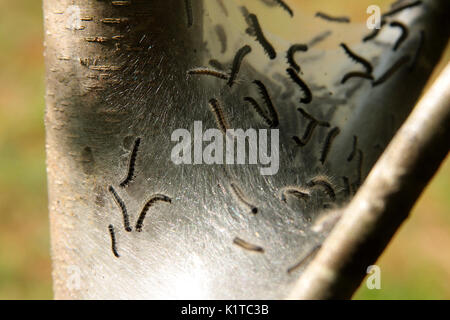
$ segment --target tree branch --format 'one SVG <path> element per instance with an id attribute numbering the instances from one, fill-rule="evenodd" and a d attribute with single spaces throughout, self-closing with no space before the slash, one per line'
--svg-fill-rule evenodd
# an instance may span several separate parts
<path id="1" fill-rule="evenodd" d="M 409 212 L 422 191 L 430 180 L 449 151 L 450 131 L 450 63 L 419 103 L 394 138 L 369 175 L 361 188 L 347 207 L 343 209 L 342 216 L 326 240 L 314 259 L 306 269 L 291 293 L 290 299 L 343 299 L 350 298 L 365 276 L 367 267 L 375 262 L 401 224 L 408 216 Z"/>

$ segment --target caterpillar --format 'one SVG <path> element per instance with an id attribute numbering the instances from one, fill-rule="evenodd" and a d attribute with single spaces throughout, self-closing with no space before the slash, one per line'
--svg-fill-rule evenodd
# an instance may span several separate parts
<path id="1" fill-rule="evenodd" d="M 116 239 L 115 234 L 114 227 L 111 223 L 108 227 L 109 233 L 110 233 L 111 241 L 111 248 L 113 253 L 115 257 L 119 258 L 121 256 L 118 253 L 116 246 Z"/>
<path id="2" fill-rule="evenodd" d="M 323 19 L 329 21 L 341 23 L 350 23 L 350 18 L 346 17 L 333 17 L 329 15 L 322 12 L 317 12 L 315 16 Z"/>
<path id="3" fill-rule="evenodd" d="M 273 122 L 272 121 L 265 113 L 259 105 L 254 98 L 250 97 L 245 97 L 244 100 L 245 101 L 250 103 L 253 107 L 257 113 L 263 120 L 266 124 L 267 126 L 271 127 L 273 126 Z"/>
<path id="4" fill-rule="evenodd" d="M 209 100 L 209 104 L 210 108 L 214 115 L 215 116 L 217 125 L 221 131 L 225 134 L 226 134 L 226 130 L 230 128 L 229 124 L 225 115 L 219 103 L 216 99 L 213 98 Z"/>
<path id="5" fill-rule="evenodd" d="M 351 188 L 350 182 L 348 177 L 344 176 L 342 178 L 344 184 L 344 188 L 346 197 L 350 197 L 351 193 L 352 193 Z"/>
<path id="6" fill-rule="evenodd" d="M 123 217 L 124 227 L 127 232 L 131 232 L 132 230 L 131 226 L 130 228 L 129 218 L 126 206 L 124 202 L 120 197 L 112 186 L 110 186 L 109 185 L 108 190 L 112 195 L 116 204 L 121 210 Z"/>
<path id="7" fill-rule="evenodd" d="M 236 78 L 240 68 L 241 63 L 245 56 L 251 52 L 251 47 L 247 45 L 244 46 L 238 50 L 234 58 L 230 75 L 228 81 L 229 88 L 230 86 L 231 88 Z"/>
<path id="8" fill-rule="evenodd" d="M 242 6 L 238 9 L 240 9 L 241 13 L 243 16 L 248 26 L 249 27 L 245 30 L 247 34 L 251 36 L 255 36 L 255 32 L 252 27 L 251 24 L 252 23 L 249 17 L 250 14 L 248 10 L 245 6 Z"/>
<path id="9" fill-rule="evenodd" d="M 347 159 L 348 162 L 351 162 L 356 154 L 357 150 L 357 140 L 358 140 L 357 136 L 353 136 L 353 146 L 352 150 Z"/>
<path id="10" fill-rule="evenodd" d="M 344 75 L 344 76 L 341 81 L 341 84 L 345 84 L 349 79 L 357 77 L 358 78 L 367 79 L 373 81 L 374 79 L 372 75 L 364 72 L 360 72 L 356 71 L 354 72 L 350 72 Z"/>
<path id="11" fill-rule="evenodd" d="M 332 32 L 328 30 L 316 36 L 307 43 L 308 47 L 310 47 L 314 46 L 319 43 L 323 41 L 332 34 Z"/>
<path id="12" fill-rule="evenodd" d="M 271 45 L 265 37 L 263 33 L 258 20 L 255 14 L 251 13 L 248 16 L 248 18 L 250 23 L 250 27 L 253 28 L 253 29 L 256 39 L 260 44 L 263 48 L 266 53 L 269 57 L 272 60 L 276 58 L 276 52 L 272 45 Z"/>
<path id="13" fill-rule="evenodd" d="M 305 146 L 309 141 L 311 136 L 314 129 L 317 124 L 310 122 L 306 131 L 305 132 L 304 136 L 301 139 L 297 136 L 293 136 L 292 138 L 297 145 L 301 147 Z"/>
<path id="14" fill-rule="evenodd" d="M 318 244 L 313 247 L 300 261 L 288 269 L 287 272 L 289 274 L 301 267 L 307 260 L 317 253 L 317 251 L 321 248 L 321 244 Z"/>
<path id="15" fill-rule="evenodd" d="M 226 51 L 227 47 L 227 40 L 225 31 L 222 25 L 216 25 L 215 30 L 219 40 L 221 44 L 221 53 L 223 53 Z"/>
<path id="16" fill-rule="evenodd" d="M 300 99 L 301 104 L 302 103 L 307 104 L 311 103 L 313 96 L 312 98 L 312 93 L 308 86 L 306 84 L 298 75 L 293 68 L 288 68 L 286 71 L 294 83 L 295 83 L 300 87 L 304 94 L 304 97 Z"/>
<path id="17" fill-rule="evenodd" d="M 233 183 L 230 184 L 230 185 L 233 192 L 237 199 L 246 206 L 250 209 L 251 213 L 256 214 L 258 213 L 258 208 L 249 202 L 244 195 L 242 191 L 238 186 L 237 184 Z"/>
<path id="18" fill-rule="evenodd" d="M 320 159 L 320 160 L 323 165 L 325 161 L 329 152 L 332 143 L 336 137 L 340 132 L 340 130 L 338 127 L 334 127 L 328 134 L 325 140 Z"/>
<path id="19" fill-rule="evenodd" d="M 422 1 L 414 1 L 414 2 L 403 5 L 395 8 L 383 14 L 382 13 L 382 18 L 383 18 L 394 15 L 406 9 L 412 8 L 422 4 Z"/>
<path id="20" fill-rule="evenodd" d="M 419 42 L 417 48 L 415 52 L 410 66 L 409 67 L 410 72 L 415 66 L 416 65 L 419 58 L 425 42 L 425 34 L 424 30 L 421 30 L 419 34 Z"/>
<path id="21" fill-rule="evenodd" d="M 334 201 L 336 198 L 335 192 L 333 187 L 330 181 L 324 176 L 318 176 L 308 181 L 307 186 L 312 188 L 317 187 L 321 187 L 330 198 Z"/>
<path id="22" fill-rule="evenodd" d="M 128 164 L 128 172 L 126 176 L 119 185 L 121 187 L 125 187 L 134 179 L 135 165 L 136 160 L 138 151 L 139 149 L 141 139 L 138 137 L 135 141 Z"/>
<path id="23" fill-rule="evenodd" d="M 407 26 L 402 23 L 397 21 L 394 21 L 390 23 L 391 28 L 392 27 L 397 27 L 401 29 L 401 34 L 399 38 L 397 40 L 393 48 L 393 51 L 397 51 L 397 50 L 406 39 L 408 36 L 409 32 Z"/>
<path id="24" fill-rule="evenodd" d="M 300 139 L 299 137 L 295 136 L 293 136 L 293 139 L 295 143 L 299 146 L 303 147 L 304 146 L 308 143 L 312 136 L 314 130 L 317 126 L 319 124 L 315 121 L 310 121 L 306 129 L 302 138 Z"/>
<path id="25" fill-rule="evenodd" d="M 405 55 L 398 60 L 387 70 L 376 80 L 372 83 L 373 87 L 377 86 L 383 83 L 391 77 L 395 72 L 399 70 L 402 65 L 406 64 L 410 60 L 410 56 L 409 55 Z"/>
<path id="26" fill-rule="evenodd" d="M 235 237 L 233 241 L 234 244 L 239 246 L 244 249 L 260 253 L 264 253 L 264 249 L 261 247 L 260 246 L 249 243 L 241 238 Z"/>
<path id="27" fill-rule="evenodd" d="M 347 55 L 354 61 L 357 63 L 361 64 L 366 70 L 366 72 L 367 74 L 371 74 L 373 70 L 371 63 L 362 57 L 356 54 L 352 51 L 350 49 L 345 43 L 341 43 L 340 45 L 344 50 Z"/>
<path id="28" fill-rule="evenodd" d="M 293 11 L 292 10 L 284 1 L 280 0 L 275 0 L 275 2 L 287 12 L 288 12 L 291 17 L 295 16 L 294 15 Z"/>
<path id="29" fill-rule="evenodd" d="M 366 42 L 372 40 L 377 37 L 377 36 L 386 22 L 386 21 L 382 20 L 380 25 L 380 29 L 373 29 L 373 30 L 370 34 L 366 35 L 363 39 L 363 42 Z"/>
<path id="30" fill-rule="evenodd" d="M 314 129 L 318 126 L 329 127 L 330 125 L 329 123 L 324 121 L 320 121 L 316 119 L 301 108 L 296 109 L 306 118 L 310 120 L 302 138 L 302 139 L 296 136 L 292 137 L 295 143 L 299 146 L 304 146 L 308 143 L 312 136 Z"/>
<path id="31" fill-rule="evenodd" d="M 223 1 L 224 0 L 217 0 L 221 9 L 226 17 L 227 15 L 228 17 L 228 11 Z"/>
<path id="32" fill-rule="evenodd" d="M 357 176 L 356 186 L 360 187 L 362 180 L 362 170 L 364 155 L 362 151 L 363 150 L 358 149 L 357 151 L 358 159 Z"/>
<path id="33" fill-rule="evenodd" d="M 305 52 L 308 50 L 308 46 L 304 44 L 294 44 L 288 49 L 287 54 L 287 60 L 290 66 L 297 71 L 297 73 L 301 71 L 301 70 L 300 66 L 296 63 L 294 58 L 294 54 L 299 51 Z"/>
<path id="34" fill-rule="evenodd" d="M 279 119 L 278 114 L 274 106 L 270 97 L 267 89 L 264 84 L 260 81 L 258 80 L 254 80 L 253 83 L 257 85 L 259 89 L 261 95 L 268 109 L 271 118 L 272 126 L 270 127 L 277 127 L 279 124 Z"/>
<path id="35" fill-rule="evenodd" d="M 132 3 L 131 2 L 127 0 L 124 0 L 120 1 L 111 1 L 111 4 L 114 6 L 128 6 Z"/>
<path id="36" fill-rule="evenodd" d="M 193 17 L 191 1 L 189 0 L 185 0 L 185 5 L 187 20 L 187 26 L 190 27 L 193 25 Z"/>
<path id="37" fill-rule="evenodd" d="M 206 75 L 215 77 L 220 79 L 227 80 L 228 80 L 228 75 L 224 72 L 218 70 L 207 68 L 202 67 L 198 68 L 195 68 L 187 71 L 187 74 L 190 75 Z"/>
<path id="38" fill-rule="evenodd" d="M 288 187 L 284 187 L 282 190 L 281 197 L 281 201 L 285 202 L 286 204 L 287 200 L 287 196 L 290 195 L 295 197 L 301 200 L 306 201 L 310 198 L 310 192 L 306 189 L 299 187 L 294 186 L 290 186 Z"/>
<path id="39" fill-rule="evenodd" d="M 324 121 L 318 120 L 314 117 L 308 113 L 303 109 L 301 108 L 296 109 L 303 115 L 301 116 L 303 116 L 309 120 L 316 122 L 317 122 L 318 125 L 325 127 L 330 127 L 330 124 L 328 122 Z"/>
<path id="40" fill-rule="evenodd" d="M 160 201 L 164 202 L 171 203 L 171 198 L 165 195 L 161 194 L 155 194 L 157 195 L 153 195 L 149 200 L 148 199 L 142 209 L 138 219 L 136 223 L 135 229 L 138 233 L 142 231 L 143 223 L 149 208 L 156 202 Z"/>

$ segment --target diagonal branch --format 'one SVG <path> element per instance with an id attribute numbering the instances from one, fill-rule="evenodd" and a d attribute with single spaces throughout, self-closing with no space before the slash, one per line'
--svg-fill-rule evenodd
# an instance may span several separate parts
<path id="1" fill-rule="evenodd" d="M 412 113 L 396 135 L 367 178 L 364 184 L 347 207 L 343 209 L 342 217 L 332 231 L 315 258 L 306 269 L 291 293 L 290 299 L 343 299 L 350 298 L 365 276 L 367 267 L 375 262 L 403 221 L 408 217 L 409 211 L 448 153 L 450 137 L 450 65 L 449 63 L 431 88 L 420 101 Z"/>

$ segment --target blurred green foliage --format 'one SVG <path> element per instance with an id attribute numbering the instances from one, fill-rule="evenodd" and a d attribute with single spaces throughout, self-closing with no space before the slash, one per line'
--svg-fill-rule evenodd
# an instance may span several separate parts
<path id="1" fill-rule="evenodd" d="M 51 269 L 45 171 L 44 98 L 43 35 L 41 1 L 35 0 L 8 1 L 0 0 L 0 299 L 51 299 Z M 447 161 L 416 207 L 409 220 L 401 229 L 378 263 L 382 272 L 382 290 L 368 290 L 364 282 L 354 298 L 359 299 L 450 299 L 450 203 L 450 162 Z M 386 0 L 373 2 L 384 4 Z"/>
<path id="2" fill-rule="evenodd" d="M 43 123 L 44 107 L 44 94 L 43 35 L 41 2 L 36 0 L 18 1 L 8 1 L 0 0 L 0 7 L 0 299 L 52 299 L 51 282 L 51 264 L 49 254 L 49 230 L 47 213 L 44 127 Z"/>

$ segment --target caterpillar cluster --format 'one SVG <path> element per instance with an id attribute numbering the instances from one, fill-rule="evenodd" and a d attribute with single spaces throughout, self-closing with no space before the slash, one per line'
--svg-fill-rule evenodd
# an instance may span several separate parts
<path id="1" fill-rule="evenodd" d="M 255 14 L 250 13 L 248 16 L 248 20 L 253 31 L 257 41 L 258 41 L 263 48 L 264 50 L 271 60 L 275 59 L 277 55 L 275 50 L 271 44 L 269 43 L 264 34 L 259 23 L 258 19 Z"/>

